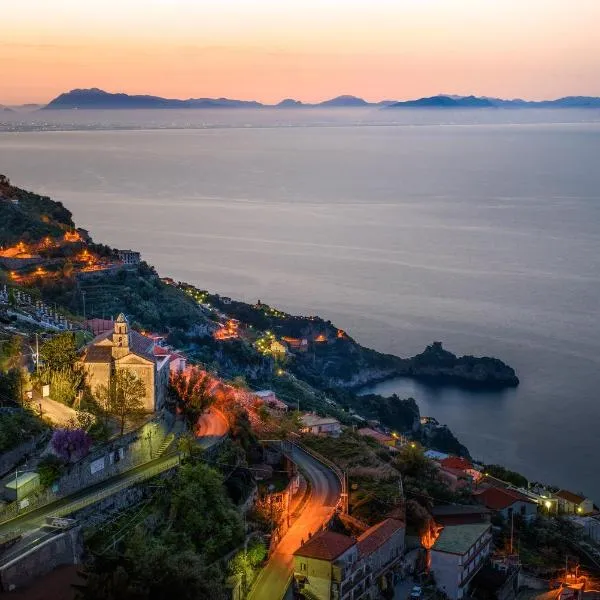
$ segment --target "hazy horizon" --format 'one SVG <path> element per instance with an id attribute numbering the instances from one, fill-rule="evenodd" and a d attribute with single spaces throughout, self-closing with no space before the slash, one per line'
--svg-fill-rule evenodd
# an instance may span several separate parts
<path id="1" fill-rule="evenodd" d="M 203 0 L 126 0 L 82 3 L 78 0 L 24 0 L 4 6 L 0 63 L 4 76 L 2 104 L 44 103 L 68 89 L 93 87 L 176 98 L 220 96 L 274 103 L 289 96 L 310 103 L 342 94 L 357 94 L 369 101 L 415 98 L 443 93 L 485 95 L 506 98 L 546 99 L 570 95 L 600 95 L 600 41 L 594 25 L 600 21 L 600 4 L 594 0 L 542 0 L 490 2 L 484 3 L 473 0 L 381 0 L 370 4 L 355 0 L 309 0 L 278 3 L 271 0 L 235 0 L 216 6 Z"/>
<path id="2" fill-rule="evenodd" d="M 251 102 L 255 101 L 268 106 L 274 106 L 285 100 L 294 100 L 299 101 L 307 105 L 316 104 L 333 99 L 343 97 L 354 97 L 362 99 L 373 104 L 388 101 L 404 101 L 436 96 L 461 97 L 474 96 L 484 98 L 496 98 L 504 100 L 545 101 L 551 101 L 566 97 L 600 97 L 600 93 L 597 95 L 589 93 L 580 93 L 576 94 L 568 93 L 559 96 L 534 99 L 526 97 L 511 97 L 493 96 L 489 94 L 477 94 L 471 93 L 459 94 L 452 92 L 437 92 L 423 96 L 406 98 L 393 98 L 389 97 L 376 99 L 367 99 L 365 94 L 340 92 L 334 95 L 311 101 L 306 100 L 292 94 L 285 95 L 278 100 L 271 102 L 264 102 L 255 98 L 242 98 L 217 94 L 213 96 L 198 96 L 184 95 L 179 97 L 163 96 L 150 91 L 140 93 L 119 89 L 110 90 L 93 86 L 89 88 L 80 88 L 72 87 L 64 90 L 55 96 L 44 101 L 9 105 L 0 99 L 0 105 L 17 107 L 32 104 L 45 106 L 60 95 L 82 89 L 90 90 L 95 89 L 112 94 L 123 94 L 131 96 L 148 96 L 159 97 L 171 100 L 186 100 L 206 98 L 217 99 L 227 98 L 227 99 Z"/>

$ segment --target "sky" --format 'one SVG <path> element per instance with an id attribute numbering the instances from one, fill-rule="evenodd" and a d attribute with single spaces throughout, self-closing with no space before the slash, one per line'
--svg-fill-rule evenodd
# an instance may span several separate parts
<path id="1" fill-rule="evenodd" d="M 542 99 L 570 95 L 600 95 L 600 0 L 110 0 L 0 0 L 2 28 L 0 39 L 0 103 L 46 102 L 60 93 L 75 88 L 98 87 L 112 92 L 147 93 L 176 98 L 203 97 L 225 97 L 273 102 L 289 97 L 312 102 L 343 94 L 354 94 L 370 100 L 406 99 L 441 93 L 449 93 Z"/>

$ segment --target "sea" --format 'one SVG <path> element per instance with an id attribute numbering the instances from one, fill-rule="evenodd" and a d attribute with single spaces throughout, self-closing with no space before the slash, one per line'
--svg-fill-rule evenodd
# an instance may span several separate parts
<path id="1" fill-rule="evenodd" d="M 62 201 L 95 239 L 116 247 L 137 249 L 163 275 L 253 303 L 258 299 L 292 313 L 321 315 L 343 328 L 362 344 L 402 356 L 414 355 L 436 340 L 455 353 L 496 356 L 515 368 L 522 383 L 515 389 L 481 393 L 399 379 L 375 385 L 371 391 L 416 398 L 422 413 L 448 425 L 476 459 L 507 466 L 537 480 L 582 492 L 600 503 L 600 110 L 388 109 L 366 107 L 358 109 L 304 109 L 14 112 L 0 114 L 0 168 L 15 184 Z M 101 315 L 104 307 L 91 305 L 87 310 Z"/>

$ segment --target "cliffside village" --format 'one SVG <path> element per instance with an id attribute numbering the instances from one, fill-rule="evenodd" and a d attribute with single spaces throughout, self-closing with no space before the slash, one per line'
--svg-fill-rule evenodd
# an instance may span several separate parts
<path id="1" fill-rule="evenodd" d="M 493 522 L 511 523 L 516 516 L 526 522 L 534 521 L 538 514 L 568 516 L 594 540 L 600 538 L 600 522 L 597 509 L 590 499 L 567 490 L 551 491 L 540 488 L 522 488 L 490 476 L 482 466 L 463 458 L 423 448 L 425 456 L 433 462 L 449 489 L 467 491 L 472 502 L 460 505 L 440 504 L 431 509 L 433 521 L 425 534 L 418 537 L 407 535 L 405 514 L 402 507 L 382 516 L 382 520 L 370 527 L 356 521 L 358 533 L 347 535 L 326 528 L 309 534 L 295 551 L 293 558 L 293 576 L 297 593 L 313 594 L 306 596 L 327 600 L 354 600 L 380 597 L 393 592 L 403 580 L 421 571 L 433 575 L 437 588 L 445 597 L 455 600 L 469 597 L 478 584 L 478 577 L 495 577 L 497 598 L 515 598 L 519 585 L 519 560 L 517 551 L 499 552 L 492 545 Z M 145 384 L 144 409 L 151 419 L 164 408 L 170 375 L 190 371 L 185 355 L 168 346 L 163 335 L 139 332 L 132 329 L 125 315 L 121 314 L 114 319 L 89 319 L 83 324 L 95 337 L 85 346 L 80 358 L 90 388 L 108 384 L 111 373 L 118 369 L 130 371 Z M 356 415 L 356 433 L 376 442 L 382 450 L 394 455 L 407 446 L 416 447 L 408 432 L 392 432 L 380 423 Z M 308 412 L 300 415 L 299 435 L 339 437 L 345 428 L 336 418 Z M 262 406 L 276 415 L 297 408 L 282 402 L 272 390 L 241 391 L 237 399 L 253 411 Z M 26 509 L 27 496 L 35 491 L 31 476 L 18 474 L 4 481 L 4 496 Z M 216 330 L 215 339 L 225 339 L 238 334 L 238 322 L 227 320 Z M 100 457 L 91 462 L 91 476 L 113 467 L 113 458 Z M 423 416 L 421 426 L 437 427 L 437 421 Z M 423 592 L 418 584 L 408 592 L 416 600 Z M 578 579 L 565 589 L 582 590 Z M 119 450 L 122 459 L 128 449 Z M 7 300 L 5 290 L 0 300 Z M 52 388 L 46 394 L 52 398 Z M 150 458 L 153 451 L 150 440 Z"/>

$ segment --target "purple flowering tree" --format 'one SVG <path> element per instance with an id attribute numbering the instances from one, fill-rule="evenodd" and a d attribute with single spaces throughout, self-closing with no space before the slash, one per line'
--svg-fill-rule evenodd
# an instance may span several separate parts
<path id="1" fill-rule="evenodd" d="M 66 462 L 70 462 L 82 458 L 88 454 L 92 441 L 91 437 L 82 429 L 56 429 L 52 437 L 51 442 L 52 448 L 57 455 Z"/>

